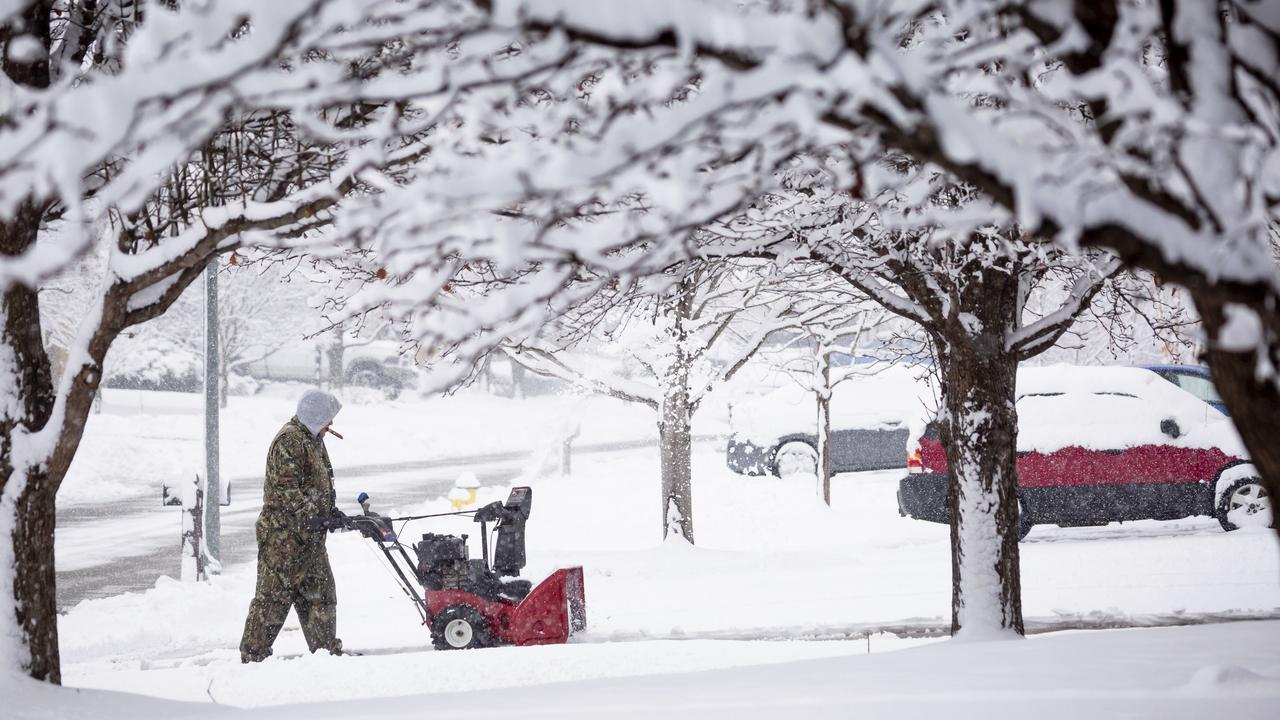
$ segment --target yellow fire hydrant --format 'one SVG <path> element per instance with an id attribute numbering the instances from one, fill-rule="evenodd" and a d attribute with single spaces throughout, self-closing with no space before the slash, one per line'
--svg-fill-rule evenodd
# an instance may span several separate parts
<path id="1" fill-rule="evenodd" d="M 480 484 L 474 473 L 467 471 L 459 475 L 455 482 L 455 486 L 449 493 L 447 497 L 456 512 L 477 503 L 477 492 Z"/>

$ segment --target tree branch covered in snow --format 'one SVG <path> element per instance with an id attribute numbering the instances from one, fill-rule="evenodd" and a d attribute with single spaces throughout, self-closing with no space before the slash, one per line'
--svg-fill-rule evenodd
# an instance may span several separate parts
<path id="1" fill-rule="evenodd" d="M 819 157 L 833 147 L 848 159 L 836 180 L 836 190 L 868 198 L 900 183 L 879 169 L 886 146 L 948 172 L 979 191 L 988 201 L 967 210 L 974 225 L 1012 226 L 1073 248 L 1082 244 L 1113 247 L 1125 258 L 1168 277 L 1197 278 L 1227 287 L 1242 300 L 1275 293 L 1277 278 L 1260 219 L 1275 215 L 1273 116 L 1258 67 L 1265 52 L 1246 58 L 1237 48 L 1272 42 L 1254 3 L 1238 3 L 1235 16 L 1168 24 L 1159 7 L 1123 3 L 1054 14 L 1043 4 L 959 3 L 795 3 L 747 5 L 710 0 L 588 12 L 575 3 L 512 2 L 494 2 L 487 27 L 512 33 L 512 61 L 572 48 L 518 81 L 457 95 L 437 130 L 437 154 L 416 176 L 348 216 L 365 242 L 392 257 L 394 275 L 431 272 L 417 293 L 422 298 L 451 281 L 445 258 L 457 269 L 476 259 L 514 267 L 580 262 L 602 273 L 644 274 L 686 255 L 693 229 L 730 215 L 779 185 L 779 171 L 800 152 Z M 1242 132 L 1209 138 L 1199 117 L 1213 102 L 1192 103 L 1178 97 L 1177 74 L 1166 73 L 1159 35 L 1207 24 L 1218 34 L 1189 36 L 1208 67 L 1216 56 L 1245 73 L 1229 86 Z M 1248 161 L 1240 181 L 1224 179 L 1216 164 L 1179 161 L 1207 143 L 1222 145 L 1222 154 Z M 424 340 L 445 333 L 468 336 L 488 322 L 424 329 Z M 1245 189 L 1233 221 L 1224 222 L 1227 188 Z M 401 302 L 402 294 L 374 294 L 369 301 Z M 643 260 L 623 249 L 647 247 Z"/>
<path id="2" fill-rule="evenodd" d="M 606 287 L 535 335 L 503 346 L 505 353 L 532 371 L 555 377 L 597 392 L 659 409 L 667 392 L 663 382 L 674 377 L 670 367 L 677 357 L 688 365 L 690 408 L 695 411 L 707 394 L 733 377 L 771 335 L 779 331 L 799 327 L 833 309 L 791 296 L 788 275 L 764 261 L 698 261 L 676 267 L 671 276 L 657 277 L 637 283 Z M 676 329 L 668 309 L 677 296 L 671 277 L 692 277 L 687 286 L 693 293 L 687 315 L 679 320 L 685 338 L 677 349 Z M 594 357 L 604 342 L 611 348 L 628 348 L 617 368 Z"/>

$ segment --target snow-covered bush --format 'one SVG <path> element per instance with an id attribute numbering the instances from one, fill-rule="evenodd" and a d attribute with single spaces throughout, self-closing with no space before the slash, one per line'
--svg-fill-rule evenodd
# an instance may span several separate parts
<path id="1" fill-rule="evenodd" d="M 230 373 L 227 378 L 226 392 L 230 395 L 237 396 L 248 396 L 255 395 L 262 389 L 262 383 L 258 380 L 247 375 L 236 373 Z"/>
<path id="2" fill-rule="evenodd" d="M 203 379 L 202 358 L 173 340 L 154 336 L 138 336 L 119 341 L 108 354 L 104 366 L 104 386 L 110 388 L 196 392 L 200 390 Z"/>

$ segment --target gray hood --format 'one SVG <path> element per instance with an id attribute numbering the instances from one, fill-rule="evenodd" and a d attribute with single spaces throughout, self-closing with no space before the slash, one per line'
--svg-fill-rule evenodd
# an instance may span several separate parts
<path id="1" fill-rule="evenodd" d="M 330 424 L 343 405 L 335 396 L 330 393 L 316 389 L 310 389 L 303 394 L 298 403 L 296 414 L 300 422 L 310 430 L 313 435 L 317 436 L 324 427 Z"/>

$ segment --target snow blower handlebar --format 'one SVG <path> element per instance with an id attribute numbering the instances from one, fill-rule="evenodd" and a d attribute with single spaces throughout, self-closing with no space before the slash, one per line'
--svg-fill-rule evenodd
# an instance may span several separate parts
<path id="1" fill-rule="evenodd" d="M 424 598 L 414 591 L 414 586 L 404 571 L 400 561 L 412 571 L 414 563 L 405 548 L 399 541 L 392 525 L 392 519 L 369 511 L 367 493 L 361 492 L 357 499 L 365 514 L 354 516 L 344 516 L 344 525 L 349 529 L 360 532 L 364 537 L 375 541 L 398 577 L 402 589 L 413 603 L 424 624 L 430 614 Z M 398 553 L 400 562 L 392 550 Z"/>
<path id="2" fill-rule="evenodd" d="M 369 495 L 363 491 L 355 498 L 363 511 L 362 515 L 344 517 L 343 524 L 349 529 L 358 531 L 365 537 L 378 543 L 402 581 L 407 593 L 420 603 L 416 594 L 412 592 L 412 586 L 392 552 L 394 548 L 411 570 L 416 567 L 395 531 L 393 523 L 452 516 L 472 516 L 474 521 L 480 523 L 482 552 L 485 566 L 500 576 L 517 576 L 526 564 L 525 543 L 525 524 L 530 514 L 532 490 L 527 487 L 515 487 L 511 492 L 506 502 L 495 501 L 475 510 L 471 510 L 396 517 L 387 517 L 369 510 Z M 488 527 L 491 522 L 496 523 L 497 540 L 492 559 L 489 550 Z"/>

